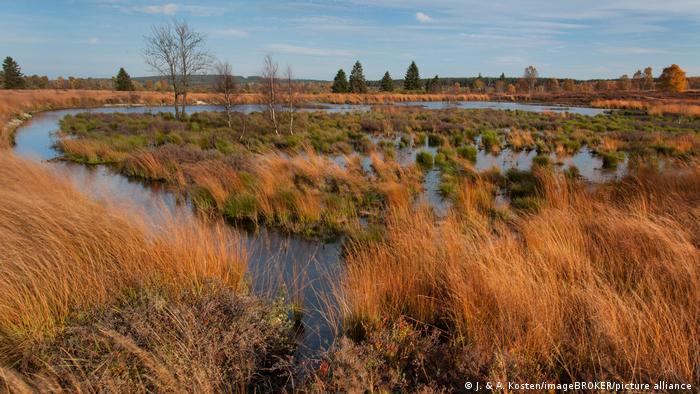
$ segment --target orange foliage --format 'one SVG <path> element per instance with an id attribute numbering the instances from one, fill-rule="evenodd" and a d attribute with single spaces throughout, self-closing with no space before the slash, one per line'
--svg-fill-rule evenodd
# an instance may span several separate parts
<path id="1" fill-rule="evenodd" d="M 673 92 L 684 92 L 688 86 L 688 82 L 686 78 L 686 73 L 676 64 L 674 64 L 664 69 L 659 79 L 660 81 L 660 86 L 664 91 Z"/>

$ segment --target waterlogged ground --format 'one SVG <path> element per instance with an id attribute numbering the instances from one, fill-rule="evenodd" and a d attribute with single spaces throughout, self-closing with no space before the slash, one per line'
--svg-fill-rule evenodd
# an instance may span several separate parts
<path id="1" fill-rule="evenodd" d="M 331 291 L 335 278 L 342 274 L 340 260 L 342 237 L 331 242 L 312 240 L 273 230 L 263 226 L 254 231 L 238 231 L 238 238 L 234 242 L 243 242 L 250 256 L 250 274 L 253 287 L 257 292 L 275 296 L 280 289 L 288 294 L 288 298 L 304 307 L 300 340 L 302 352 L 313 352 L 324 348 L 330 343 L 337 328 L 330 325 L 321 312 L 332 300 Z M 105 165 L 86 166 L 63 161 L 52 161 L 51 165 L 63 172 L 85 192 L 114 203 L 134 206 L 135 217 L 143 213 L 155 223 L 167 214 L 193 215 L 192 201 L 177 187 L 160 182 L 144 182 L 125 176 Z M 168 107 L 113 108 L 79 109 L 49 112 L 38 115 L 18 130 L 15 151 L 20 155 L 43 161 L 50 160 L 60 155 L 55 146 L 60 120 L 67 115 L 76 115 L 83 112 L 140 114 L 173 111 Z M 405 143 L 406 133 L 374 130 L 374 124 L 362 125 L 371 146 L 368 151 L 353 152 L 359 156 L 362 170 L 371 183 L 376 175 L 372 162 L 372 155 L 396 162 L 402 168 L 408 169 L 416 166 L 418 156 L 427 153 L 434 158 L 447 152 L 442 145 L 425 137 L 419 142 L 417 134 L 412 134 L 410 143 Z M 621 177 L 627 171 L 628 155 L 623 152 L 616 156 L 615 163 L 606 167 L 604 157 L 580 140 L 598 143 L 598 147 L 613 144 L 636 146 L 636 140 L 619 138 L 611 142 L 576 136 L 576 151 L 543 151 L 538 154 L 547 157 L 556 171 L 564 171 L 575 166 L 581 178 L 593 183 L 604 182 Z M 532 142 L 519 149 L 512 148 L 507 128 L 502 128 L 497 150 L 478 135 L 466 145 L 474 146 L 473 169 L 480 171 L 496 168 L 503 173 L 511 169 L 526 171 L 531 169 L 540 149 Z M 476 109 L 519 110 L 533 113 L 552 112 L 589 116 L 607 116 L 599 109 L 506 103 L 472 102 L 450 103 L 402 103 L 396 107 L 424 108 L 429 110 Z M 426 201 L 439 216 L 443 216 L 450 207 L 449 199 L 443 198 L 441 187 L 444 166 L 433 165 L 422 168 L 422 189 L 415 198 L 417 202 Z M 332 105 L 322 104 L 299 109 L 299 111 L 324 111 L 334 114 L 371 111 L 373 107 L 361 105 Z M 326 145 L 319 145 L 323 154 L 344 169 L 348 164 L 348 155 L 324 151 Z M 236 106 L 236 111 L 248 114 L 263 110 L 259 105 Z M 221 111 L 220 106 L 191 107 L 191 111 Z M 654 149 L 672 149 L 663 135 Z M 661 120 L 676 127 L 692 129 L 693 125 L 677 125 L 667 120 Z M 496 200 L 508 202 L 501 192 Z M 695 148 L 695 140 L 691 140 L 689 151 Z M 366 226 L 367 221 L 361 218 L 360 222 Z M 566 139 L 562 145 L 572 142 Z"/>
<path id="2" fill-rule="evenodd" d="M 321 311 L 323 305 L 329 301 L 325 295 L 330 294 L 330 279 L 339 276 L 340 242 L 315 242 L 269 230 L 263 227 L 254 232 L 238 231 L 238 237 L 231 242 L 242 243 L 249 257 L 249 270 L 251 281 L 256 292 L 275 297 L 285 293 L 288 300 L 304 305 L 303 326 L 299 333 L 300 355 L 313 353 L 328 346 L 334 335 L 335 328 L 328 325 Z M 134 213 L 134 220 L 143 220 L 152 221 L 157 227 L 159 220 L 169 220 L 178 215 L 192 216 L 194 212 L 188 200 L 173 187 L 163 183 L 147 182 L 125 176 L 104 165 L 88 166 L 53 159 L 60 155 L 54 148 L 56 132 L 59 128 L 59 122 L 65 115 L 85 112 L 86 108 L 40 113 L 17 130 L 15 152 L 21 156 L 40 161 L 50 161 L 50 165 L 62 173 L 82 191 L 109 203 L 129 207 Z M 88 111 L 103 113 L 141 113 L 145 110 L 155 111 L 168 109 L 159 107 L 141 108 L 97 108 Z M 244 106 L 244 110 L 255 110 L 255 106 Z"/>

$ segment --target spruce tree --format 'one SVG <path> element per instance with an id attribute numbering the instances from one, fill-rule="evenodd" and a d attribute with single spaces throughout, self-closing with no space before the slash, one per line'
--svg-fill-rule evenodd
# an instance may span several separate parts
<path id="1" fill-rule="evenodd" d="M 414 61 L 412 61 L 407 70 L 404 81 L 404 90 L 418 90 L 421 88 L 421 84 L 419 72 L 418 68 Z"/>
<path id="2" fill-rule="evenodd" d="M 2 68 L 3 70 L 3 85 L 5 89 L 21 89 L 25 86 L 25 82 L 19 66 L 12 58 L 8 56 L 4 59 Z"/>
<path id="3" fill-rule="evenodd" d="M 123 69 L 125 68 L 120 68 L 114 82 L 115 88 L 118 91 L 133 91 L 134 87 L 130 77 L 128 73 Z"/>
<path id="4" fill-rule="evenodd" d="M 386 92 L 390 92 L 394 90 L 394 84 L 392 79 L 388 71 L 386 71 L 381 81 L 380 86 L 380 90 Z"/>
<path id="5" fill-rule="evenodd" d="M 332 93 L 348 93 L 348 83 L 346 75 L 343 69 L 340 69 L 335 76 L 334 81 L 332 87 Z"/>
<path id="6" fill-rule="evenodd" d="M 358 60 L 353 67 L 352 71 L 350 76 L 349 83 L 350 92 L 355 93 L 367 93 L 367 88 L 366 83 L 361 63 Z"/>

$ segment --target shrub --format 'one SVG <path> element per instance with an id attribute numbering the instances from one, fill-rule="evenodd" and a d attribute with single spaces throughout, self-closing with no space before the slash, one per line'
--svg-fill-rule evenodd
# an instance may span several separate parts
<path id="1" fill-rule="evenodd" d="M 119 391 L 142 392 L 176 391 L 186 386 L 200 392 L 222 392 L 234 387 L 245 387 L 247 391 L 283 391 L 293 374 L 292 357 L 295 347 L 292 324 L 286 307 L 266 304 L 248 296 L 241 296 L 218 284 L 208 282 L 201 290 L 185 292 L 174 297 L 145 289 L 137 289 L 111 308 L 99 307 L 70 319 L 63 334 L 42 343 L 34 349 L 26 370 L 50 380 L 62 381 L 69 387 L 73 384 L 86 391 L 98 392 L 108 387 L 119 387 Z"/>

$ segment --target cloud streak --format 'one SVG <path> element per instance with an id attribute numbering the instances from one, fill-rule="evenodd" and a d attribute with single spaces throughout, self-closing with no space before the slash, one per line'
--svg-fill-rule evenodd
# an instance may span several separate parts
<path id="1" fill-rule="evenodd" d="M 233 28 L 227 28 L 229 29 L 225 29 L 218 32 L 219 35 L 233 37 L 242 38 L 246 38 L 250 36 L 250 35 L 251 34 L 246 31 L 241 30 Z"/>
<path id="2" fill-rule="evenodd" d="M 153 5 L 136 8 L 140 11 L 149 14 L 175 15 L 180 8 L 177 4 L 171 3 L 161 5 Z"/>
<path id="3" fill-rule="evenodd" d="M 341 49 L 329 49 L 310 47 L 278 43 L 276 44 L 270 44 L 266 46 L 266 49 L 275 52 L 293 55 L 326 57 L 350 57 L 355 55 L 355 52 Z"/>

